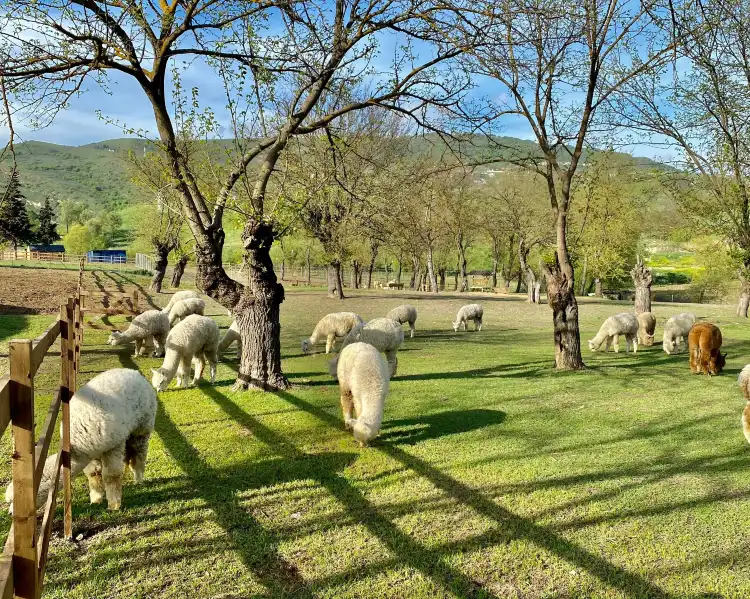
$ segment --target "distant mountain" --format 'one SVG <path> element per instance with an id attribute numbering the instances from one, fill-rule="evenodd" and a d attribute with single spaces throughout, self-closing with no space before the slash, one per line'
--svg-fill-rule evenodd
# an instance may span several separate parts
<path id="1" fill-rule="evenodd" d="M 30 202 L 38 204 L 48 197 L 86 202 L 94 211 L 107 210 L 118 210 L 138 202 L 149 199 L 150 195 L 133 183 L 127 171 L 126 158 L 128 151 L 141 152 L 152 150 L 152 144 L 138 139 L 125 138 L 108 140 L 76 147 L 31 141 L 16 145 L 16 152 L 24 193 Z M 535 151 L 537 146 L 534 142 L 510 137 L 494 138 L 508 148 L 498 151 L 490 148 L 487 139 L 476 136 L 467 148 L 466 153 L 479 159 L 499 158 L 497 165 L 489 164 L 479 169 L 482 174 L 496 169 L 517 150 L 524 152 Z M 416 152 L 428 150 L 437 156 L 445 152 L 445 145 L 435 136 L 427 136 L 413 146 Z M 650 159 L 619 154 L 623 162 L 631 162 L 641 168 L 666 169 L 671 168 Z M 216 157 L 224 155 L 231 146 L 228 140 L 214 140 Z M 7 157 L 2 166 L 7 168 L 10 164 Z"/>

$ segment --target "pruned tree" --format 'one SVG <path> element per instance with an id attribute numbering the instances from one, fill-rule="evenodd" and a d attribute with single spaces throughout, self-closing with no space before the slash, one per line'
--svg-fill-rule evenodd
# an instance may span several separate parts
<path id="1" fill-rule="evenodd" d="M 669 183 L 696 233 L 721 234 L 739 265 L 737 275 L 742 285 L 737 314 L 747 317 L 750 300 L 750 211 L 750 152 L 750 25 L 747 18 L 747 4 L 740 0 L 729 0 L 715 3 L 689 2 L 675 6 L 668 28 L 675 30 L 678 43 L 671 63 L 647 79 L 632 80 L 621 89 L 616 107 L 618 114 L 637 135 L 649 136 L 652 144 L 669 150 L 681 172 L 671 174 Z"/>
<path id="2" fill-rule="evenodd" d="M 187 225 L 195 238 L 196 286 L 236 314 L 243 350 L 236 386 L 278 390 L 289 386 L 281 370 L 279 309 L 285 293 L 277 281 L 269 251 L 283 229 L 265 198 L 280 159 L 291 139 L 323 130 L 345 114 L 376 105 L 408 115 L 418 126 L 433 127 L 427 117 L 449 118 L 459 112 L 459 101 L 470 85 L 466 74 L 442 67 L 462 53 L 462 49 L 440 47 L 422 59 L 409 41 L 424 38 L 424 16 L 434 10 L 433 2 L 378 0 L 365 4 L 336 0 L 331 5 L 313 0 L 291 3 L 279 0 L 258 2 L 197 0 L 151 4 L 97 0 L 9 0 L 0 7 L 0 45 L 5 53 L 0 71 L 17 103 L 43 124 L 74 95 L 80 93 L 89 79 L 105 82 L 113 72 L 137 85 L 153 110 L 159 149 L 165 154 L 172 185 L 181 202 Z M 198 61 L 210 69 L 225 86 L 236 145 L 220 178 L 207 189 L 178 143 L 180 108 L 170 107 L 170 90 L 180 86 L 176 61 Z M 244 258 L 248 286 L 231 279 L 222 267 L 224 213 L 232 209 L 242 215 Z M 401 35 L 388 62 L 378 60 L 382 38 Z M 372 81 L 371 87 L 355 97 L 346 93 L 355 81 Z M 20 33 L 19 27 L 34 30 L 33 39 Z M 232 199 L 237 183 L 243 189 Z M 15 17 L 23 13 L 23 25 Z"/>
<path id="3" fill-rule="evenodd" d="M 644 265 L 640 255 L 638 255 L 635 265 L 631 271 L 631 275 L 635 285 L 635 311 L 636 315 L 647 312 L 651 312 L 651 286 L 653 281 L 653 277 L 650 269 Z"/>
<path id="4" fill-rule="evenodd" d="M 497 117 L 517 116 L 529 126 L 536 145 L 531 149 L 502 146 L 502 139 L 488 138 L 504 150 L 506 160 L 537 173 L 544 181 L 555 226 L 555 263 L 545 266 L 548 302 L 553 311 L 555 358 L 557 369 L 577 369 L 585 367 L 581 354 L 573 259 L 569 249 L 568 230 L 573 180 L 590 137 L 596 134 L 605 116 L 603 111 L 614 92 L 666 61 L 673 44 L 672 38 L 663 31 L 661 24 L 669 21 L 669 3 L 647 2 L 636 4 L 623 0 L 606 0 L 598 2 L 565 2 L 561 0 L 499 3 L 452 0 L 453 19 L 446 17 L 442 37 L 458 47 L 481 34 L 482 44 L 468 48 L 465 68 L 478 75 L 490 78 L 502 87 L 494 96 Z"/>

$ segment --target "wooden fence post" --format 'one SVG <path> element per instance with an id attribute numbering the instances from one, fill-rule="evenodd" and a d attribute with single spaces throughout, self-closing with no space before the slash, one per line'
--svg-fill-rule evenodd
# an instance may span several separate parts
<path id="1" fill-rule="evenodd" d="M 139 294 L 137 288 L 133 293 L 133 308 L 134 312 L 138 313 L 139 309 Z"/>
<path id="2" fill-rule="evenodd" d="M 75 378 L 74 359 L 75 345 L 74 306 L 73 299 L 69 297 L 67 304 L 63 304 L 60 311 L 61 331 L 61 374 L 60 391 L 62 414 L 62 433 L 61 444 L 63 475 L 64 534 L 66 538 L 72 539 L 72 498 L 70 460 L 70 399 L 75 392 Z"/>
<path id="3" fill-rule="evenodd" d="M 76 295 L 74 303 L 74 352 L 73 369 L 74 371 L 72 381 L 73 389 L 76 389 L 77 377 L 79 371 L 80 355 L 80 349 L 82 338 L 82 297 L 79 291 Z"/>
<path id="4" fill-rule="evenodd" d="M 13 504 L 13 533 L 14 537 L 13 574 L 16 598 L 37 599 L 38 586 L 37 569 L 36 500 L 34 420 L 34 395 L 31 358 L 32 340 L 13 340 L 9 345 L 11 415 L 13 435 L 12 472 L 14 485 Z"/>

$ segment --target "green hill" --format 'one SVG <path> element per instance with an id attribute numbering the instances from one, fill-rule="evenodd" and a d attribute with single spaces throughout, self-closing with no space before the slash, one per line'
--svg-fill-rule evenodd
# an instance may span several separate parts
<path id="1" fill-rule="evenodd" d="M 17 158 L 25 195 L 29 201 L 36 204 L 48 197 L 53 197 L 59 200 L 68 199 L 85 202 L 96 212 L 103 210 L 121 210 L 142 200 L 149 199 L 149 194 L 132 183 L 126 167 L 126 156 L 129 151 L 140 152 L 151 149 L 153 145 L 140 139 L 126 138 L 107 140 L 76 147 L 33 141 L 17 144 Z M 497 152 L 489 151 L 487 139 L 476 136 L 472 141 L 472 145 L 465 148 L 466 153 L 479 159 L 486 159 L 493 153 L 501 159 L 509 157 L 513 153 L 510 148 Z M 445 152 L 445 145 L 435 136 L 425 136 L 412 145 L 415 152 L 431 151 L 437 156 Z M 537 144 L 527 140 L 506 137 L 495 139 L 501 144 L 524 152 L 533 151 Z M 647 158 L 633 157 L 622 153 L 622 158 L 643 168 L 668 168 Z M 228 140 L 214 140 L 211 150 L 219 160 L 231 146 Z M 480 168 L 480 172 L 491 171 L 494 165 L 487 165 Z M 9 166 L 9 156 L 2 165 Z"/>

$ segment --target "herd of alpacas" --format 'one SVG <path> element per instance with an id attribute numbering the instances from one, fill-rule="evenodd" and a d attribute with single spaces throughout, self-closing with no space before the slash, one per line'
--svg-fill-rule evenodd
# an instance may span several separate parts
<path id="1" fill-rule="evenodd" d="M 234 321 L 222 338 L 215 320 L 204 315 L 205 303 L 195 291 L 176 292 L 164 308 L 149 310 L 135 317 L 124 332 L 113 332 L 107 341 L 111 345 L 134 344 L 136 358 L 153 346 L 152 356 L 163 358 L 162 367 L 152 370 L 152 384 L 137 370 L 117 368 L 103 372 L 81 387 L 70 400 L 71 476 L 84 473 L 88 479 L 91 503 L 99 503 L 106 497 L 109 509 L 120 509 L 123 473 L 126 467 L 132 469 L 136 484 L 143 480 L 150 436 L 154 428 L 157 409 L 157 392 L 165 390 L 174 378 L 179 388 L 190 387 L 193 369 L 192 384 L 197 384 L 202 377 L 207 362 L 213 385 L 219 355 L 236 342 L 238 360 L 242 350 L 239 329 Z M 366 321 L 354 312 L 329 313 L 320 319 L 309 337 L 301 341 L 302 353 L 311 353 L 316 345 L 325 343 L 325 354 L 331 354 L 337 341 L 341 341 L 338 353 L 329 363 L 330 374 L 338 381 L 344 426 L 361 446 L 367 446 L 380 432 L 390 380 L 397 373 L 399 348 L 405 340 L 403 325 L 408 325 L 411 339 L 416 333 L 417 309 L 410 305 L 400 305 L 381 317 Z M 669 318 L 663 329 L 663 350 L 668 354 L 678 353 L 687 340 L 690 367 L 693 373 L 716 375 L 723 370 L 726 355 L 720 352 L 722 337 L 719 328 L 709 322 L 696 322 L 695 314 L 681 313 Z M 615 349 L 619 353 L 619 339 L 624 336 L 626 349 L 636 353 L 639 346 L 654 345 L 656 318 L 649 312 L 644 314 L 620 313 L 606 319 L 589 345 L 591 351 Z M 452 325 L 454 331 L 468 330 L 468 322 L 473 320 L 475 332 L 482 330 L 483 306 L 470 303 L 460 308 Z M 740 373 L 739 382 L 747 403 L 741 419 L 745 437 L 750 443 L 750 363 Z M 57 456 L 49 456 L 39 486 L 37 501 L 41 509 L 48 492 Z M 6 502 L 12 499 L 12 484 L 6 491 Z"/>

